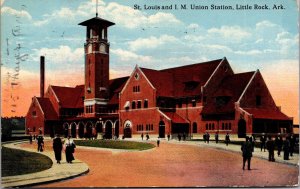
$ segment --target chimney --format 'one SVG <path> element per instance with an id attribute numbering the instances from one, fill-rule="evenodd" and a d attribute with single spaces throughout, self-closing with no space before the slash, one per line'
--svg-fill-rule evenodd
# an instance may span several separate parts
<path id="1" fill-rule="evenodd" d="M 40 58 L 40 97 L 43 98 L 44 96 L 44 91 L 45 75 L 45 58 L 46 57 L 42 56 Z"/>

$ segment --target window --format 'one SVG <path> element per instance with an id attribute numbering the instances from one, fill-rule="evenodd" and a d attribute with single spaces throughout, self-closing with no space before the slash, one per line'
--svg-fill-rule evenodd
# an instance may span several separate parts
<path id="1" fill-rule="evenodd" d="M 214 123 L 212 123 L 212 130 L 214 130 Z"/>
<path id="2" fill-rule="evenodd" d="M 256 106 L 260 106 L 261 104 L 261 96 L 257 95 L 256 98 Z"/>
<path id="3" fill-rule="evenodd" d="M 144 108 L 148 108 L 148 100 L 146 100 L 148 99 L 144 100 Z"/>
<path id="4" fill-rule="evenodd" d="M 135 109 L 136 107 L 136 102 L 134 101 L 132 101 L 132 109 Z"/>
<path id="5" fill-rule="evenodd" d="M 137 108 L 140 109 L 141 107 L 141 103 L 140 99 L 137 103 Z"/>
<path id="6" fill-rule="evenodd" d="M 225 130 L 228 130 L 228 123 L 225 123 Z"/>
<path id="7" fill-rule="evenodd" d="M 206 122 L 206 130 L 208 130 L 208 124 Z"/>
<path id="8" fill-rule="evenodd" d="M 148 131 L 149 130 L 148 125 L 147 123 L 146 125 L 146 131 Z"/>
<path id="9" fill-rule="evenodd" d="M 222 125 L 222 130 L 225 130 L 225 127 L 223 122 Z"/>
<path id="10" fill-rule="evenodd" d="M 86 113 L 93 113 L 93 106 L 89 105 L 91 106 L 86 106 Z"/>
<path id="11" fill-rule="evenodd" d="M 192 100 L 192 107 L 196 107 L 196 100 Z"/>
<path id="12" fill-rule="evenodd" d="M 229 123 L 228 129 L 231 130 L 231 123 Z"/>
<path id="13" fill-rule="evenodd" d="M 140 86 L 133 86 L 133 92 L 140 92 Z"/>
<path id="14" fill-rule="evenodd" d="M 36 111 L 32 111 L 32 116 L 36 116 Z"/>
<path id="15" fill-rule="evenodd" d="M 197 123 L 195 121 L 193 124 L 193 133 L 197 133 Z"/>
<path id="16" fill-rule="evenodd" d="M 153 130 L 153 124 L 151 124 L 151 130 Z"/>

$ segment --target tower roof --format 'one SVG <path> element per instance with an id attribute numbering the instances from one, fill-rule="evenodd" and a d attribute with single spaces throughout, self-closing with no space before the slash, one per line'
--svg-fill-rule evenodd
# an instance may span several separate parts
<path id="1" fill-rule="evenodd" d="M 101 18 L 97 16 L 95 17 L 80 23 L 78 24 L 83 26 L 98 25 L 104 25 L 108 27 L 116 24 L 114 23 L 109 21 Z"/>

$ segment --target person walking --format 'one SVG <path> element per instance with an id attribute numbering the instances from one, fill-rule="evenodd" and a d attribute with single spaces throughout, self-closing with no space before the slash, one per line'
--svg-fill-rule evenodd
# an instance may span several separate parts
<path id="1" fill-rule="evenodd" d="M 245 169 L 245 165 L 247 160 L 248 170 L 251 170 L 250 164 L 251 165 L 252 149 L 252 143 L 250 141 L 248 136 L 246 136 L 246 140 L 242 145 L 241 149 L 243 158 L 243 170 Z"/>
<path id="2" fill-rule="evenodd" d="M 32 140 L 33 138 L 31 134 L 30 133 L 29 140 L 30 144 L 32 144 Z"/>
<path id="3" fill-rule="evenodd" d="M 75 159 L 73 155 L 74 151 L 76 147 L 75 143 L 74 142 L 72 138 L 71 140 L 71 136 L 68 136 L 67 140 L 65 142 L 64 147 L 65 145 L 65 149 L 66 159 L 67 163 L 72 163 L 73 159 L 74 161 Z"/>
<path id="4" fill-rule="evenodd" d="M 289 138 L 290 145 L 289 152 L 290 150 L 290 155 L 292 158 L 294 150 L 296 141 L 294 136 L 292 133 Z"/>
<path id="5" fill-rule="evenodd" d="M 203 139 L 206 144 L 206 139 L 207 141 L 206 137 L 206 133 L 203 134 Z"/>
<path id="6" fill-rule="evenodd" d="M 217 131 L 215 134 L 215 140 L 217 144 L 219 140 L 219 136 Z"/>
<path id="7" fill-rule="evenodd" d="M 146 135 L 146 140 L 149 140 L 150 138 L 148 132 Z"/>
<path id="8" fill-rule="evenodd" d="M 225 142 L 227 147 L 230 141 L 230 137 L 228 132 L 225 137 Z"/>
<path id="9" fill-rule="evenodd" d="M 289 153 L 290 145 L 289 138 L 286 138 L 283 142 L 283 148 L 284 156 L 284 160 L 289 160 Z"/>
<path id="10" fill-rule="evenodd" d="M 60 135 L 56 135 L 54 139 L 53 140 L 53 148 L 55 156 L 55 158 L 58 164 L 60 164 L 61 158 L 61 154 L 63 147 L 62 141 L 60 137 L 58 136 Z"/>
<path id="11" fill-rule="evenodd" d="M 260 137 L 261 147 L 261 152 L 263 148 L 265 153 L 266 145 L 266 137 L 264 135 L 264 134 Z"/>
<path id="12" fill-rule="evenodd" d="M 43 136 L 38 136 L 37 138 L 38 150 L 37 148 L 38 152 L 43 152 L 44 148 L 44 141 Z"/>
<path id="13" fill-rule="evenodd" d="M 144 136 L 142 132 L 141 137 L 143 141 L 143 139 Z"/>
<path id="14" fill-rule="evenodd" d="M 170 139 L 170 135 L 169 132 L 167 136 L 169 142 Z"/>
<path id="15" fill-rule="evenodd" d="M 181 141 L 181 135 L 182 134 L 178 133 L 178 140 Z"/>
<path id="16" fill-rule="evenodd" d="M 251 135 L 249 138 L 249 142 L 251 143 L 252 148 L 252 152 L 254 152 L 254 148 L 255 144 L 253 139 Z"/>
<path id="17" fill-rule="evenodd" d="M 209 145 L 210 135 L 207 131 L 206 134 L 206 140 Z"/>
<path id="18" fill-rule="evenodd" d="M 160 137 L 158 137 L 157 140 L 157 147 L 159 147 L 160 143 Z"/>
<path id="19" fill-rule="evenodd" d="M 186 135 L 187 134 L 183 133 L 183 141 L 187 140 L 186 139 Z"/>
<path id="20" fill-rule="evenodd" d="M 276 147 L 277 145 L 277 149 L 278 153 L 277 151 L 278 157 L 279 157 L 281 153 L 283 144 L 283 141 L 281 135 L 280 137 L 278 136 L 275 141 Z"/>
<path id="21" fill-rule="evenodd" d="M 268 138 L 268 140 L 266 144 L 267 149 L 269 153 L 269 161 L 273 161 L 274 163 L 275 159 L 274 156 L 275 144 L 270 135 Z"/>

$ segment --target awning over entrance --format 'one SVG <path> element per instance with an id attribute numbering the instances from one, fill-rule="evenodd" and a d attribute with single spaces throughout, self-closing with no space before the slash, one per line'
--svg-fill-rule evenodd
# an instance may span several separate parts
<path id="1" fill-rule="evenodd" d="M 293 119 L 289 117 L 284 114 L 279 110 L 266 109 L 252 108 L 243 108 L 244 110 L 250 114 L 252 114 L 254 119 L 262 119 L 279 120 L 290 120 Z"/>
<path id="2" fill-rule="evenodd" d="M 178 113 L 172 112 L 163 112 L 172 122 L 173 123 L 188 123 L 188 121 L 177 114 Z"/>

